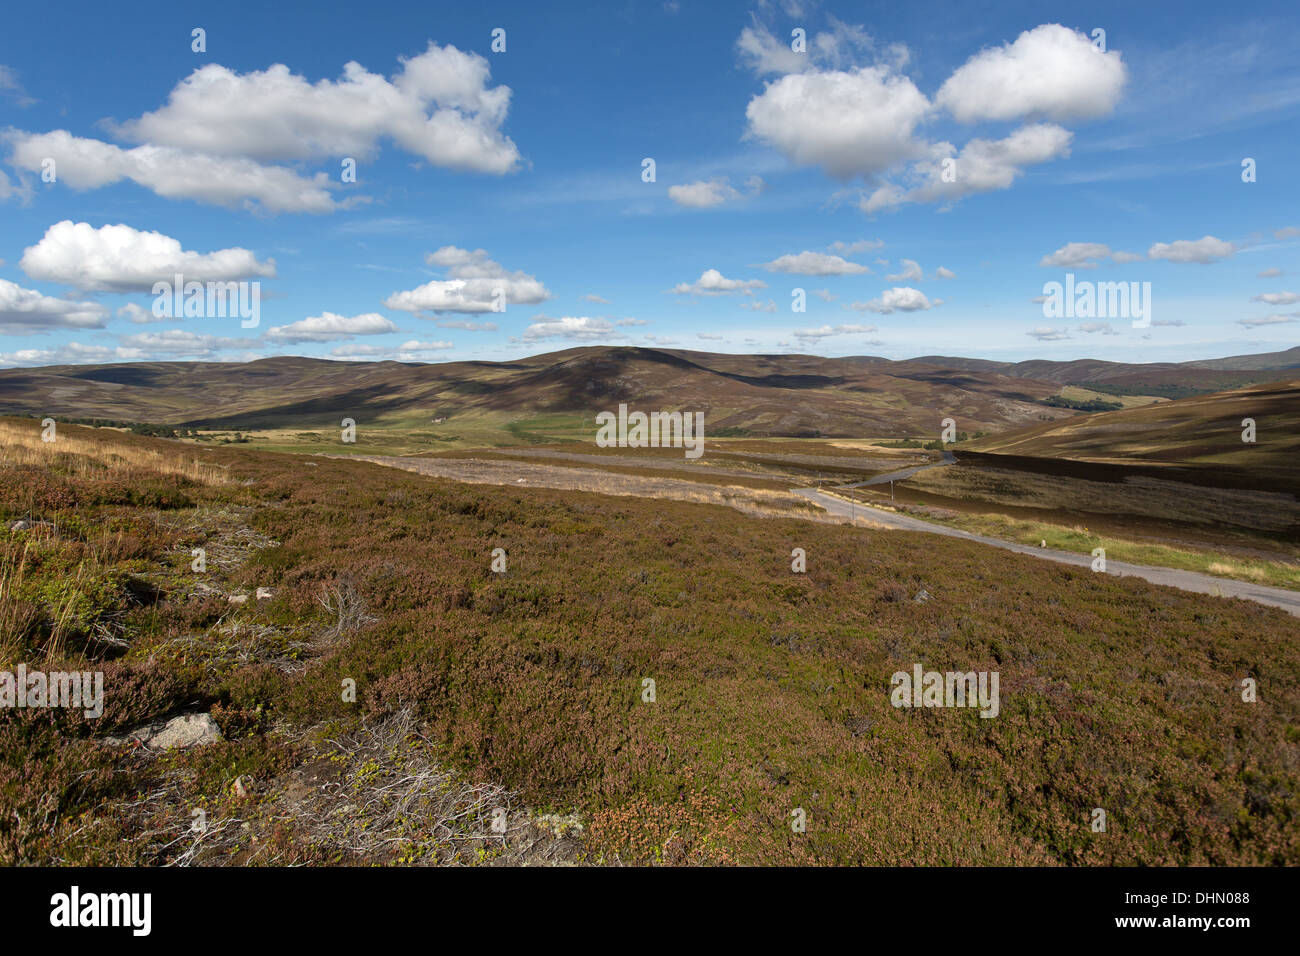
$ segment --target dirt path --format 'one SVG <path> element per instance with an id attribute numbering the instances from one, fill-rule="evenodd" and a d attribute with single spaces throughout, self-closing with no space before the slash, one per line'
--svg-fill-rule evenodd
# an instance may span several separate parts
<path id="1" fill-rule="evenodd" d="M 762 516 L 785 515 L 827 519 L 786 490 L 775 490 L 736 485 L 712 484 L 675 477 L 642 476 L 610 471 L 505 459 L 435 458 L 381 456 L 329 456 L 365 461 L 429 476 L 469 483 L 592 492 L 606 495 L 675 500 L 726 505 L 747 514 Z"/>
<path id="2" fill-rule="evenodd" d="M 689 459 L 682 458 L 672 459 L 590 454 L 545 450 L 508 448 L 493 451 L 490 457 L 480 458 L 468 454 L 464 457 L 442 456 L 427 459 L 433 461 L 517 461 L 525 459 L 535 460 L 544 463 L 548 460 L 597 465 L 599 468 L 628 467 L 669 472 L 677 472 L 679 476 L 698 475 L 702 474 L 721 477 L 768 477 L 760 472 L 743 472 L 735 470 L 698 464 Z M 797 480 L 808 481 L 809 477 L 805 476 Z M 774 473 L 771 477 L 785 477 Z"/>

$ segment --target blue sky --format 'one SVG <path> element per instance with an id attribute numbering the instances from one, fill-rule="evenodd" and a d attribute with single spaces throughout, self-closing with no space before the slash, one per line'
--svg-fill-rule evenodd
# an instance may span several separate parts
<path id="1" fill-rule="evenodd" d="M 0 366 L 152 360 L 236 360 L 281 354 L 422 361 L 502 360 L 579 345 L 632 344 L 733 352 L 1071 358 L 1166 361 L 1290 348 L 1300 340 L 1300 180 L 1294 166 L 1300 103 L 1300 17 L 1293 4 L 1163 4 L 712 2 L 401 4 L 133 4 L 127 13 L 81 2 L 61 6 L 57 25 L 35 5 L 10 7 L 0 42 Z M 260 320 L 254 329 L 229 316 L 153 316 L 153 283 L 180 272 L 187 280 L 259 282 Z M 1151 283 L 1151 324 L 1137 329 L 1126 315 L 1050 318 L 1036 298 L 1070 272 L 1078 282 Z M 793 312 L 793 289 L 804 289 L 807 311 Z M 356 182 L 341 182 L 345 160 L 355 160 Z M 1254 159 L 1255 182 L 1243 182 L 1243 159 Z M 505 51 L 492 51 L 494 29 L 504 29 Z M 643 159 L 655 159 L 654 182 L 644 181 Z M 206 50 L 194 51 L 193 29 L 203 28 Z"/>

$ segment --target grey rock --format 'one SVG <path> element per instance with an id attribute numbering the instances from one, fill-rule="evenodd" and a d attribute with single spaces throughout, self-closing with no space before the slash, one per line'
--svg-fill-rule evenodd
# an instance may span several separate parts
<path id="1" fill-rule="evenodd" d="M 52 529 L 56 526 L 53 523 L 44 521 L 33 521 L 26 519 L 20 519 L 10 526 L 10 531 L 23 531 L 39 529 Z"/>
<path id="2" fill-rule="evenodd" d="M 142 745 L 155 749 L 170 749 L 210 744 L 221 739 L 221 733 L 215 721 L 206 712 L 179 716 L 168 720 L 157 721 L 134 728 L 121 737 L 105 737 L 101 741 L 108 746 Z"/>
<path id="3" fill-rule="evenodd" d="M 149 738 L 147 742 L 148 746 L 155 749 L 170 749 L 206 745 L 221 740 L 221 733 L 219 727 L 210 715 L 204 713 L 179 716 L 168 721 L 161 730 Z"/>

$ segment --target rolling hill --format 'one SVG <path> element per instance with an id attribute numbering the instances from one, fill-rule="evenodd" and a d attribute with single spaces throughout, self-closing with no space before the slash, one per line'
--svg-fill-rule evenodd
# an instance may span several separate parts
<path id="1" fill-rule="evenodd" d="M 1190 393 L 1209 393 L 1261 382 L 1300 378 L 1300 346 L 1285 351 L 1174 363 L 1123 363 L 1092 359 L 1065 361 L 1029 360 L 1016 363 L 938 356 L 927 356 L 895 364 L 958 369 L 1090 387 L 1102 391 L 1114 390 L 1116 394 L 1140 394 L 1161 395 L 1171 391 Z"/>
<path id="2" fill-rule="evenodd" d="M 899 361 L 869 356 L 830 358 L 807 355 L 738 355 L 652 348 L 599 346 L 575 348 L 508 362 L 455 362 L 439 364 L 340 362 L 298 357 L 276 357 L 246 363 L 154 362 L 0 370 L 0 413 L 151 422 L 194 427 L 258 429 L 321 426 L 347 416 L 380 427 L 414 428 L 440 417 L 453 424 L 474 420 L 502 424 L 549 415 L 576 429 L 598 412 L 625 402 L 635 407 L 703 410 L 710 433 L 802 437 L 935 435 L 942 417 L 954 417 L 962 430 L 1001 431 L 1069 416 L 1071 411 L 1042 404 L 1068 383 L 1115 394 L 1180 394 L 1295 377 L 1300 350 L 1201 362 L 1136 365 L 1097 361 L 1001 363 L 975 359 L 928 357 Z"/>
<path id="3" fill-rule="evenodd" d="M 803 355 L 737 356 L 643 348 L 579 348 L 503 363 L 465 362 L 428 365 L 391 362 L 350 363 L 284 356 L 247 363 L 144 363 L 0 371 L 0 413 L 107 418 L 196 426 L 239 428 L 311 427 L 345 416 L 373 423 L 425 425 L 433 418 L 462 419 L 468 416 L 524 417 L 551 414 L 571 415 L 576 424 L 623 402 L 646 409 L 685 408 L 704 411 L 709 430 L 783 436 L 935 434 L 943 417 L 954 415 L 964 428 L 1005 428 L 1063 414 L 1039 403 L 1059 389 L 1053 384 L 998 374 L 908 370 L 899 376 L 870 359 L 830 359 Z"/>
<path id="4" fill-rule="evenodd" d="M 1275 489 L 1294 493 L 1300 490 L 1300 473 L 1295 466 L 1300 450 L 1300 375 L 1293 381 L 1262 384 L 1167 402 L 1049 422 L 978 439 L 962 446 L 962 459 L 1038 471 L 1066 466 L 1074 476 L 1104 478 L 1109 473 L 1147 474 L 1214 487 Z M 1255 421 L 1255 442 L 1243 441 L 1243 420 Z"/>

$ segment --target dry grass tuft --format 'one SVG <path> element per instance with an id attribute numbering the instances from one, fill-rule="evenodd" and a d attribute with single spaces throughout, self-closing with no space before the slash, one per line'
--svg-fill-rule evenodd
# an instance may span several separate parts
<path id="1" fill-rule="evenodd" d="M 0 419 L 0 467 L 31 466 L 46 467 L 54 465 L 66 473 L 78 478 L 102 477 L 105 472 L 112 474 L 144 471 L 183 477 L 202 485 L 223 485 L 231 482 L 224 467 L 201 461 L 180 444 L 173 450 L 161 447 L 161 442 L 128 443 L 123 434 L 115 431 L 108 435 L 97 434 L 97 429 L 58 424 L 55 442 L 43 442 L 41 424 L 34 420 Z"/>
<path id="2" fill-rule="evenodd" d="M 331 587 L 326 587 L 317 600 L 334 621 L 317 636 L 317 644 L 331 645 L 377 621 L 377 617 L 367 612 L 363 599 L 349 581 L 342 581 Z"/>

